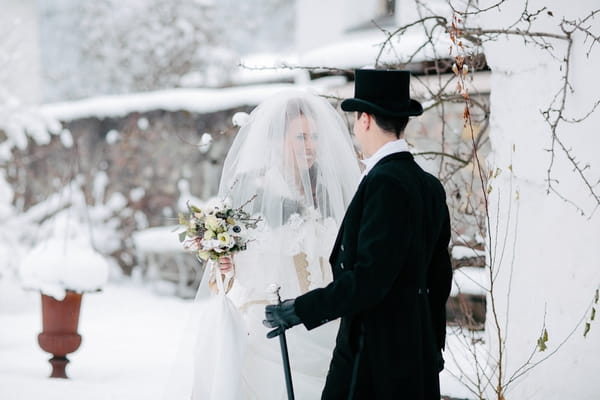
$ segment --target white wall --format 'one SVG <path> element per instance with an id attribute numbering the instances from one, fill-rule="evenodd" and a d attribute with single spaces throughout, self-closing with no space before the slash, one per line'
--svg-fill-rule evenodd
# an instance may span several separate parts
<path id="1" fill-rule="evenodd" d="M 583 208 L 587 216 L 582 216 L 575 208 L 555 195 L 546 193 L 547 172 L 550 160 L 551 133 L 540 112 L 549 104 L 561 84 L 560 62 L 544 51 L 523 43 L 523 39 L 499 37 L 497 41 L 485 45 L 485 54 L 492 70 L 491 93 L 491 115 L 492 167 L 503 171 L 492 183 L 490 202 L 492 232 L 498 229 L 488 246 L 494 252 L 499 273 L 496 286 L 500 322 L 503 326 L 509 318 L 505 374 L 511 375 L 527 358 L 535 346 L 546 313 L 546 324 L 549 335 L 548 350 L 535 356 L 534 361 L 554 351 L 576 326 L 584 315 L 600 282 L 600 210 L 590 216 L 596 204 L 561 150 L 557 148 L 552 178 L 558 180 L 557 187 L 563 195 Z M 508 393 L 506 399 L 595 400 L 600 397 L 600 322 L 594 321 L 587 338 L 583 338 L 583 325 L 577 327 L 573 335 L 559 351 L 516 383 Z M 582 35 L 575 35 L 570 77 L 574 92 L 569 94 L 566 112 L 567 118 L 581 118 L 600 98 L 600 46 L 596 45 L 588 59 L 585 54 L 590 42 L 584 44 Z M 600 144 L 600 109 L 585 122 L 576 124 L 561 123 L 558 130 L 560 137 L 584 165 L 588 162 L 592 165 L 586 174 L 594 185 L 600 179 L 600 159 L 597 154 Z M 573 19 L 585 16 L 598 5 L 596 0 L 571 1 L 546 0 L 529 2 L 530 10 L 537 10 L 545 6 L 554 13 L 554 18 L 543 13 L 535 30 L 561 33 L 558 27 L 562 17 Z M 502 13 L 492 13 L 481 22 L 487 28 L 507 26 L 520 16 L 523 1 L 512 1 L 502 5 Z M 488 299 L 488 333 L 493 347 L 498 343 L 492 323 Z M 566 49 L 565 42 L 553 42 L 559 61 Z M 589 23 L 597 34 L 600 30 L 600 24 L 597 18 Z M 514 177 L 510 177 L 509 165 L 513 167 Z"/>
<path id="2" fill-rule="evenodd" d="M 37 104 L 40 100 L 40 78 L 38 33 L 37 24 L 38 20 L 36 2 L 35 0 L 2 0 L 0 16 L 0 90 L 18 99 L 22 104 Z"/>

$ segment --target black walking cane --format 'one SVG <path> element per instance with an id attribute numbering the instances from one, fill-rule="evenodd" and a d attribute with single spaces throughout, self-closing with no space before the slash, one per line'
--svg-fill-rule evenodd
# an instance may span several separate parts
<path id="1" fill-rule="evenodd" d="M 294 400 L 294 396 L 292 379 L 288 351 L 285 330 L 283 330 L 279 336 L 279 339 L 282 356 L 284 372 L 285 377 L 288 400 Z M 282 304 L 281 299 L 279 292 L 281 287 L 277 287 L 276 292 L 278 304 Z"/>

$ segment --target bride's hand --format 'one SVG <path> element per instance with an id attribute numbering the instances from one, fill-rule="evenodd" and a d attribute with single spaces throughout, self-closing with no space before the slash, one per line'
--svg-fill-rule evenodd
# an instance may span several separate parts
<path id="1" fill-rule="evenodd" d="M 227 287 L 224 289 L 227 294 L 233 285 L 234 265 L 232 256 L 224 256 L 219 258 L 215 268 L 212 272 L 208 283 L 209 287 L 214 294 L 218 292 L 217 284 L 216 280 L 218 275 L 216 274 L 217 270 L 222 279 L 228 282 Z M 229 279 L 225 278 L 229 277 Z"/>
<path id="2" fill-rule="evenodd" d="M 219 258 L 218 263 L 218 267 L 221 273 L 222 274 L 226 274 L 231 273 L 234 271 L 234 267 L 233 260 L 231 256 L 224 256 Z"/>

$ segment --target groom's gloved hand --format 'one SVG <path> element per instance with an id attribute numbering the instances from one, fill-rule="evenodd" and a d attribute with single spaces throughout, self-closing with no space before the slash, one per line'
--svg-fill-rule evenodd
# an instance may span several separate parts
<path id="1" fill-rule="evenodd" d="M 282 334 L 285 330 L 301 323 L 300 319 L 295 312 L 294 299 L 288 299 L 277 305 L 267 305 L 265 308 L 265 319 L 262 324 L 269 328 L 277 328 L 267 333 L 267 338 L 273 338 Z"/>

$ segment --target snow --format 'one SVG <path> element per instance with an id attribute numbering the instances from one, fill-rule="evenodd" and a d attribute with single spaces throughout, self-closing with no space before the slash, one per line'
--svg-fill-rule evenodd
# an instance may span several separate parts
<path id="1" fill-rule="evenodd" d="M 14 212 L 11 203 L 14 196 L 14 192 L 11 186 L 5 181 L 4 171 L 0 171 L 0 199 L 3 199 L 0 202 L 0 219 L 6 218 Z"/>
<path id="2" fill-rule="evenodd" d="M 204 205 L 205 201 L 191 194 L 189 181 L 185 179 L 180 179 L 177 184 L 180 196 L 177 202 L 177 207 L 179 211 L 183 212 L 187 212 L 188 210 L 187 204 L 189 203 L 196 206 L 201 207 Z"/>
<path id="3" fill-rule="evenodd" d="M 20 271 L 23 285 L 30 289 L 36 289 L 59 300 L 64 299 L 67 290 L 82 292 L 100 290 L 108 281 L 109 266 L 104 257 L 97 252 L 87 243 L 75 240 L 66 240 L 59 238 L 52 238 L 40 243 L 27 253 L 21 262 Z"/>
<path id="4" fill-rule="evenodd" d="M 108 144 L 112 144 L 116 143 L 119 139 L 120 137 L 120 133 L 116 130 L 112 129 L 106 133 L 106 141 Z"/>
<path id="5" fill-rule="evenodd" d="M 247 123 L 249 119 L 249 114 L 244 112 L 238 112 L 233 115 L 232 120 L 233 125 L 238 127 L 242 127 L 247 124 Z"/>
<path id="6" fill-rule="evenodd" d="M 86 211 L 85 199 L 78 182 L 74 180 L 60 192 L 31 208 L 26 213 L 15 215 L 6 221 L 6 236 L 13 236 L 23 249 L 22 259 L 10 243 L 3 245 L 18 265 L 21 278 L 26 287 L 37 289 L 59 299 L 63 298 L 67 289 L 81 292 L 99 290 L 107 281 L 110 267 L 105 258 L 94 248 L 93 243 L 100 243 L 108 253 L 116 246 L 114 228 L 101 222 L 111 214 L 111 205 L 91 207 Z M 99 196 L 103 195 L 102 174 L 97 176 L 94 195 Z"/>
<path id="7" fill-rule="evenodd" d="M 38 144 L 49 144 L 52 134 L 56 135 L 61 133 L 61 126 L 59 122 L 50 116 L 40 113 L 38 107 L 23 105 L 16 99 L 0 90 L 0 130 L 6 134 L 7 139 L 0 143 L 0 161 L 7 160 L 11 158 L 10 149 L 17 148 L 23 150 L 27 147 L 28 141 L 28 137 Z"/>
<path id="8" fill-rule="evenodd" d="M 206 132 L 202 134 L 200 141 L 198 145 L 198 150 L 202 153 L 206 153 L 209 151 L 212 141 L 213 143 L 213 138 L 211 134 Z"/>
<path id="9" fill-rule="evenodd" d="M 134 213 L 134 218 L 136 222 L 136 227 L 139 229 L 144 229 L 148 227 L 149 226 L 149 222 L 147 217 L 144 212 L 140 211 L 141 210 L 136 210 Z"/>
<path id="10" fill-rule="evenodd" d="M 334 43 L 327 44 L 307 51 L 299 57 L 299 65 L 313 67 L 331 67 L 349 69 L 366 66 L 373 66 L 381 47 L 386 38 L 384 33 L 377 31 L 363 32 L 356 34 L 348 34 L 342 39 Z M 426 39 L 423 33 L 408 32 L 399 41 L 393 40 L 392 45 L 385 48 L 380 57 L 380 63 L 393 62 L 400 60 L 407 60 L 412 57 L 411 62 L 418 62 L 430 60 L 437 54 L 447 55 L 450 41 L 444 37 L 440 37 L 435 43 L 435 49 L 430 46 L 419 49 L 419 47 Z"/>
<path id="11" fill-rule="evenodd" d="M 237 85 L 244 85 L 268 82 L 285 81 L 294 81 L 296 76 L 301 72 L 288 67 L 298 64 L 297 57 L 289 54 L 255 53 L 257 54 L 251 54 L 241 58 L 238 67 L 234 72 L 232 76 L 232 81 Z"/>
<path id="12" fill-rule="evenodd" d="M 83 339 L 81 347 L 74 353 L 68 355 L 70 362 L 67 368 L 68 380 L 48 378 L 51 369 L 47 360 L 51 357 L 39 348 L 35 337 L 41 332 L 41 315 L 39 293 L 24 290 L 13 282 L 0 279 L 0 348 L 0 400 L 30 400 L 34 399 L 57 400 L 168 400 L 163 394 L 170 371 L 170 365 L 179 350 L 179 340 L 187 324 L 192 301 L 162 296 L 130 281 L 111 282 L 99 293 L 88 293 L 83 295 L 79 331 Z M 446 369 L 441 375 L 441 386 L 443 394 L 461 398 L 474 398 L 452 374 L 459 374 L 456 362 L 468 357 L 465 347 L 465 334 L 451 327 L 448 334 L 448 349 L 445 354 Z"/>
<path id="13" fill-rule="evenodd" d="M 91 117 L 102 118 L 123 116 L 133 112 L 145 112 L 155 110 L 177 111 L 182 110 L 199 113 L 209 113 L 249 105 L 255 105 L 277 92 L 291 87 L 291 85 L 283 84 L 271 84 L 269 85 L 258 85 L 250 87 L 244 87 L 213 89 L 175 89 L 115 96 L 101 96 L 75 101 L 46 104 L 40 108 L 41 115 L 46 118 L 63 121 L 68 121 Z M 117 137 L 107 138 L 108 143 L 114 143 Z"/>
<path id="14" fill-rule="evenodd" d="M 142 117 L 137 120 L 137 125 L 139 129 L 143 131 L 147 129 L 149 126 L 149 122 L 147 118 L 143 117 Z"/>
<path id="15" fill-rule="evenodd" d="M 127 204 L 127 200 L 125 196 L 121 193 L 119 192 L 114 192 L 110 197 L 106 203 L 106 207 L 111 210 L 116 211 L 123 209 L 126 205 Z"/>
<path id="16" fill-rule="evenodd" d="M 81 193 L 77 191 L 77 182 L 72 182 L 66 186 L 61 190 L 49 196 L 43 201 L 31 207 L 27 210 L 26 216 L 21 216 L 29 221 L 37 221 L 42 220 L 45 216 L 53 213 L 73 202 L 80 202 L 82 198 L 78 197 Z"/>
<path id="17" fill-rule="evenodd" d="M 452 257 L 457 260 L 475 257 L 485 257 L 486 253 L 484 250 L 480 250 L 465 246 L 456 245 L 452 247 Z"/>
<path id="18" fill-rule="evenodd" d="M 94 177 L 92 188 L 92 195 L 96 203 L 99 203 L 103 201 L 105 193 L 105 191 L 109 181 L 108 175 L 103 171 L 98 171 Z"/>
<path id="19" fill-rule="evenodd" d="M 145 194 L 145 189 L 141 187 L 136 187 L 138 188 L 135 188 L 130 191 L 129 198 L 134 202 L 140 201 L 144 196 Z"/>
<path id="20" fill-rule="evenodd" d="M 179 242 L 177 232 L 180 228 L 176 225 L 171 226 L 153 227 L 137 231 L 133 233 L 133 238 L 137 251 L 143 254 L 148 252 L 157 253 L 173 253 L 184 252 L 182 244 Z"/>
<path id="21" fill-rule="evenodd" d="M 476 397 L 469 389 L 473 390 L 475 385 L 469 383 L 477 381 L 477 374 L 473 354 L 477 354 L 477 358 L 480 364 L 480 368 L 486 368 L 485 364 L 487 357 L 487 346 L 485 346 L 485 333 L 480 331 L 470 331 L 456 327 L 447 327 L 446 348 L 443 354 L 445 362 L 445 368 L 440 375 L 440 384 L 441 394 L 459 399 L 475 399 Z"/>
<path id="22" fill-rule="evenodd" d="M 81 180 L 79 176 L 60 190 L 24 212 L 19 213 L 11 204 L 12 191 L 5 190 L 3 175 L 0 174 L 0 190 L 7 196 L 0 198 L 0 211 L 3 220 L 0 229 L 0 279 L 8 277 L 16 278 L 20 271 L 29 286 L 41 289 L 49 294 L 61 297 L 66 289 L 85 291 L 95 290 L 105 284 L 108 274 L 117 271 L 114 261 L 103 256 L 112 253 L 121 246 L 122 234 L 118 231 L 119 221 L 113 216 L 122 210 L 127 203 L 126 198 L 120 193 L 113 193 L 106 203 L 102 202 L 107 177 L 102 171 L 95 176 L 92 194 L 96 204 L 87 205 L 81 188 Z"/>
<path id="23" fill-rule="evenodd" d="M 65 148 L 71 148 L 73 145 L 74 141 L 71 132 L 67 129 L 63 129 L 59 135 L 61 142 Z"/>
<path id="24" fill-rule="evenodd" d="M 148 290 L 128 282 L 110 284 L 100 293 L 88 293 L 83 296 L 79 328 L 83 339 L 80 349 L 67 356 L 71 361 L 67 368 L 67 374 L 71 380 L 49 379 L 51 369 L 48 359 L 52 356 L 39 349 L 36 337 L 41 331 L 40 295 L 35 292 L 25 292 L 16 285 L 0 280 L 0 366 L 0 400 L 30 400 L 34 399 L 57 400 L 165 400 L 169 398 L 161 398 L 170 363 L 178 348 L 178 339 L 184 328 L 189 311 L 190 302 L 171 297 L 159 297 Z"/>
<path id="25" fill-rule="evenodd" d="M 450 296 L 455 296 L 460 293 L 464 294 L 481 295 L 486 295 L 489 281 L 489 269 L 478 267 L 463 267 L 456 269 L 453 273 L 453 283 Z"/>

